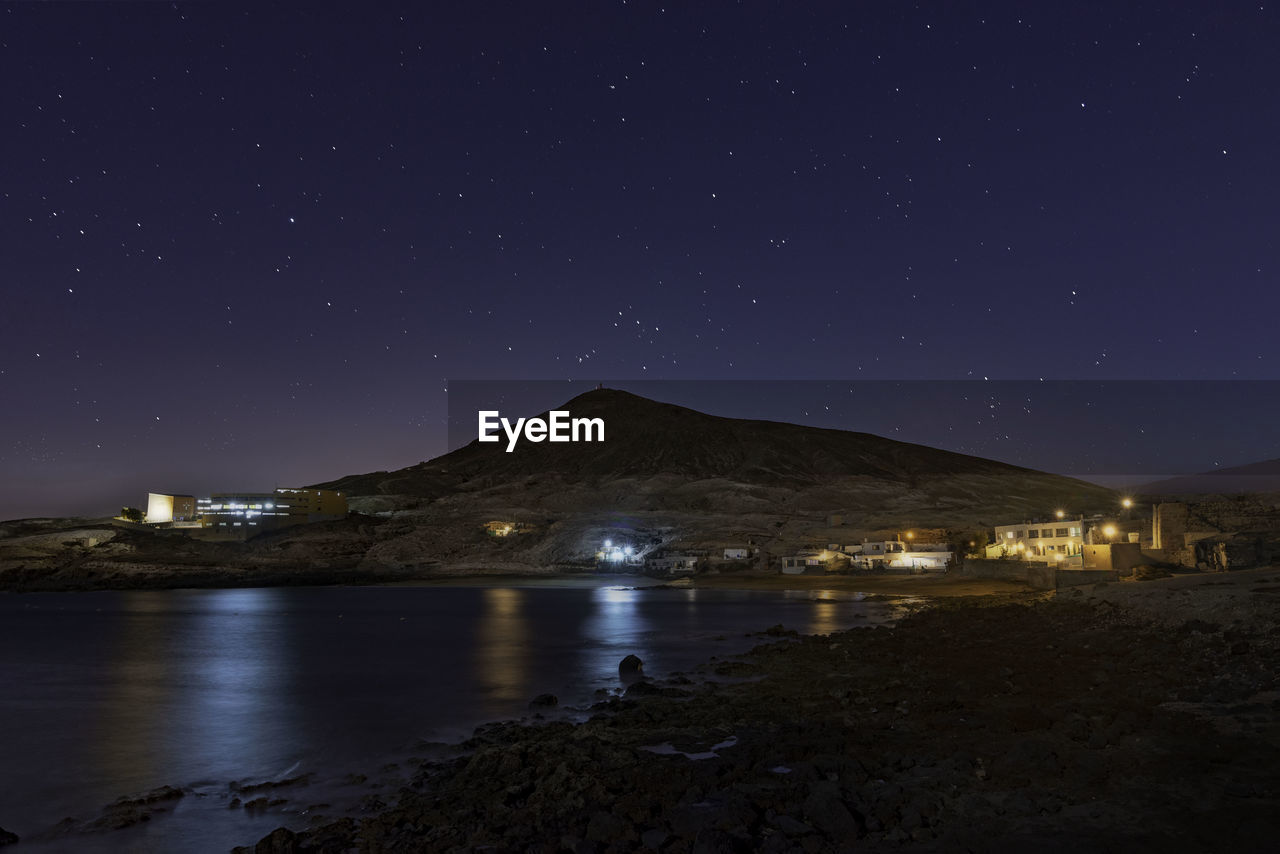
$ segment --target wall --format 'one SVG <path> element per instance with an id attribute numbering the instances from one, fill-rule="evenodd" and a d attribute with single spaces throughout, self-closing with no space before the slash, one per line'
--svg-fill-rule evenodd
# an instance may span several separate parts
<path id="1" fill-rule="evenodd" d="M 1087 545 L 1083 547 L 1083 570 L 1114 570 L 1123 575 L 1131 575 L 1133 567 L 1148 562 L 1143 558 L 1140 543 L 1114 543 L 1101 545 Z"/>
<path id="2" fill-rule="evenodd" d="M 1110 570 L 1067 570 L 1045 565 L 1037 565 L 1028 572 L 1028 583 L 1033 589 L 1048 590 L 1080 585 L 1114 581 L 1118 581 L 1118 573 Z"/>
<path id="3" fill-rule="evenodd" d="M 997 579 L 1026 581 L 1029 568 L 1044 566 L 1040 563 L 1023 561 L 973 558 L 965 558 L 956 569 L 957 574 L 966 577 L 986 579 Z"/>

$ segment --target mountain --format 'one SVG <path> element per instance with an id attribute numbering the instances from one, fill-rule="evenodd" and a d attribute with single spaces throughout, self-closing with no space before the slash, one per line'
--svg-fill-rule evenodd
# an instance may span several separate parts
<path id="1" fill-rule="evenodd" d="M 1249 464 L 1160 480 L 1140 486 L 1136 491 L 1146 495 L 1163 496 L 1216 494 L 1224 495 L 1247 493 L 1265 493 L 1280 492 L 1280 459 L 1273 459 Z"/>
<path id="2" fill-rule="evenodd" d="M 749 542 L 778 554 L 811 543 L 860 542 L 862 536 L 911 528 L 979 530 L 998 523 L 1044 515 L 1064 506 L 1073 513 L 1112 510 L 1117 496 L 1109 489 L 1065 477 L 862 433 L 767 421 L 724 418 L 614 390 L 598 390 L 579 395 L 560 407 L 575 417 L 604 419 L 604 443 L 520 443 L 508 454 L 505 442 L 469 444 L 443 456 L 401 470 L 349 476 L 319 486 L 345 492 L 356 509 L 391 518 L 394 531 L 370 551 L 369 559 L 394 564 L 431 557 L 452 565 L 541 565 L 589 561 L 605 538 L 622 538 L 647 548 L 662 545 L 711 548 Z M 485 534 L 487 521 L 511 521 L 518 536 L 500 538 Z M 834 513 L 844 517 L 842 524 L 827 524 Z"/>
<path id="3" fill-rule="evenodd" d="M 772 422 L 722 418 L 612 390 L 597 390 L 574 398 L 562 407 L 576 417 L 604 419 L 605 442 L 588 444 L 521 443 L 509 454 L 504 443 L 472 443 L 451 453 L 399 471 L 355 475 L 319 485 L 345 492 L 355 513 L 348 518 L 269 532 L 242 543 L 200 541 L 176 532 L 100 520 L 34 519 L 0 524 L 0 589 L 67 590 L 106 587 L 238 586 L 267 583 L 355 583 L 451 574 L 536 573 L 592 567 L 606 540 L 644 555 L 662 549 L 720 554 L 725 546 L 755 547 L 754 568 L 777 568 L 777 558 L 803 547 L 858 543 L 914 530 L 918 540 L 969 540 L 993 525 L 1045 516 L 1056 508 L 1085 513 L 1115 509 L 1116 493 L 1082 481 L 866 434 Z"/>

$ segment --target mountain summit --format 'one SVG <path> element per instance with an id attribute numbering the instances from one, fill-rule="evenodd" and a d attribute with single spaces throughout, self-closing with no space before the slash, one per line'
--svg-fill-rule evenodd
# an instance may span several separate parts
<path id="1" fill-rule="evenodd" d="M 674 477 L 686 480 L 727 479 L 744 484 L 804 488 L 843 478 L 857 477 L 898 484 L 914 484 L 961 475 L 977 475 L 1058 478 L 1008 464 L 884 438 L 870 434 L 776 422 L 719 417 L 616 390 L 600 389 L 581 394 L 560 407 L 574 417 L 599 418 L 606 424 L 604 443 L 532 443 L 522 440 L 508 453 L 505 436 L 500 443 L 473 442 L 449 454 L 403 470 L 347 477 L 324 485 L 354 495 L 437 495 L 444 484 L 460 485 L 476 479 L 509 481 L 532 476 L 556 475 L 567 481 L 600 483 L 622 478 Z M 1061 485 L 1075 490 L 1088 485 L 1061 477 Z"/>

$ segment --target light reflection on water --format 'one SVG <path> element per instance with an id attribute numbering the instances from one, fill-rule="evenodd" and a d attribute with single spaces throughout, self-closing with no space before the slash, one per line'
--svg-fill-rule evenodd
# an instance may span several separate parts
<path id="1" fill-rule="evenodd" d="M 824 634 L 885 619 L 896 608 L 830 591 L 789 593 L 696 589 L 635 589 L 576 581 L 570 586 L 491 584 L 481 587 L 311 588 L 45 594 L 0 597 L 0 753 L 7 768 L 32 769 L 24 774 L 0 774 L 0 825 L 26 836 L 70 815 L 87 820 L 114 798 L 166 785 L 198 786 L 209 797 L 184 799 L 174 814 L 137 830 L 169 850 L 224 850 L 260 837 L 260 826 L 287 823 L 288 813 L 268 813 L 256 819 L 226 808 L 231 780 L 275 778 L 311 770 L 336 778 L 412 752 L 418 739 L 458 738 L 482 721 L 524 715 L 531 697 L 549 691 L 565 706 L 585 707 L 599 688 L 621 689 L 617 663 L 632 652 L 645 660 L 645 672 L 658 678 L 755 645 L 753 634 L 778 622 L 802 632 Z M 75 846 L 77 850 L 111 850 L 112 837 Z"/>
<path id="2" fill-rule="evenodd" d="M 488 701 L 486 709 L 498 715 L 517 701 L 530 699 L 530 693 L 527 655 L 529 641 L 527 620 L 523 612 L 523 591 L 512 588 L 489 588 L 482 591 L 484 607 L 477 626 L 475 656 L 475 674 Z"/>

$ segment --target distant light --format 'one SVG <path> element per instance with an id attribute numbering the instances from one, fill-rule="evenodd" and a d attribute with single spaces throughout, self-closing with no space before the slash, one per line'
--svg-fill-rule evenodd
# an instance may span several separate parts
<path id="1" fill-rule="evenodd" d="M 1115 536 L 1117 530 L 1115 526 L 1109 524 L 1104 526 L 1103 531 L 1104 535 L 1109 538 Z"/>
<path id="2" fill-rule="evenodd" d="M 612 541 L 608 539 L 606 539 L 604 543 L 605 548 L 608 549 L 612 547 Z"/>
<path id="3" fill-rule="evenodd" d="M 1056 511 L 1056 517 L 1059 519 L 1063 519 L 1065 515 L 1065 510 L 1060 509 Z"/>
<path id="4" fill-rule="evenodd" d="M 1122 501 L 1122 506 L 1126 508 L 1130 508 L 1133 504 L 1132 499 L 1128 498 L 1124 498 Z"/>

